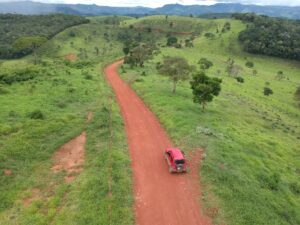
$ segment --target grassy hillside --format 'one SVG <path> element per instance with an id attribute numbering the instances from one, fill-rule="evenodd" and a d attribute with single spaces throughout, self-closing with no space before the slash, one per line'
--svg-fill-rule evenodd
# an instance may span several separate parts
<path id="1" fill-rule="evenodd" d="M 295 102 L 293 95 L 300 82 L 300 62 L 291 61 L 244 53 L 237 39 L 238 33 L 246 27 L 240 21 L 223 19 L 215 20 L 204 20 L 183 18 L 181 24 L 188 20 L 191 25 L 183 31 L 189 31 L 197 21 L 206 29 L 199 38 L 195 39 L 193 48 L 161 48 L 161 53 L 145 64 L 145 68 L 137 68 L 131 69 L 126 65 L 120 71 L 124 78 L 131 82 L 133 87 L 149 106 L 158 116 L 163 125 L 171 136 L 176 145 L 188 152 L 201 146 L 205 148 L 206 159 L 202 162 L 201 179 L 204 189 L 204 199 L 209 214 L 219 223 L 247 225 L 260 224 L 300 224 L 300 187 L 299 178 L 300 112 Z M 181 56 L 185 58 L 192 64 L 199 68 L 198 62 L 201 57 L 205 57 L 213 62 L 214 66 L 206 72 L 210 76 L 217 76 L 223 80 L 221 94 L 203 111 L 200 106 L 192 102 L 192 92 L 188 81 L 179 84 L 176 95 L 172 93 L 172 84 L 167 78 L 160 76 L 155 68 L 157 62 L 162 62 L 163 56 Z M 244 77 L 245 83 L 239 83 L 233 78 L 227 75 L 226 68 L 228 58 L 232 58 L 242 69 L 239 76 Z M 141 22 L 135 21 L 138 25 L 145 24 L 160 29 L 169 29 L 164 17 L 148 17 Z M 231 30 L 224 33 L 216 33 L 216 29 L 221 30 L 226 21 L 231 22 Z M 267 84 L 275 93 L 270 96 L 264 96 L 263 89 Z M 276 79 L 277 71 L 283 71 L 286 76 L 283 80 Z M 205 31 L 215 34 L 215 38 L 209 39 L 204 36 Z M 254 62 L 254 68 L 249 68 L 244 65 L 248 61 Z M 168 17 L 169 22 L 181 20 L 178 18 Z M 257 70 L 257 75 L 253 75 L 253 69 Z M 171 31 L 182 31 L 181 27 L 177 29 Z M 166 43 L 166 39 L 162 39 L 162 45 Z M 186 37 L 179 36 L 183 41 Z"/>
<path id="2" fill-rule="evenodd" d="M 1 106 L 0 119 L 0 224 L 100 224 L 133 224 L 130 160 L 129 159 L 123 125 L 118 108 L 113 99 L 113 94 L 105 82 L 102 72 L 102 67 L 107 63 L 121 56 L 121 45 L 114 40 L 119 27 L 94 23 L 70 28 L 59 34 L 49 41 L 38 51 L 39 65 L 33 65 L 33 57 L 29 56 L 19 60 L 1 61 L 0 73 L 3 79 L 0 85 L 0 102 Z M 85 130 L 87 137 L 84 171 L 71 183 L 64 183 L 64 172 L 54 174 L 51 170 L 53 153 L 63 144 Z M 90 123 L 85 122 L 88 112 L 94 112 L 94 117 Z M 28 207 L 23 201 L 28 198 L 33 198 L 32 202 Z M 8 75 L 13 82 L 10 84 L 4 82 Z M 40 195 L 35 196 L 35 190 L 39 190 Z M 113 136 L 110 141 L 111 130 L 113 130 Z M 111 116 L 112 124 L 108 124 Z M 9 175 L 3 171 L 10 171 Z M 99 49 L 97 53 L 95 47 Z M 22 76 L 32 74 L 32 76 Z"/>

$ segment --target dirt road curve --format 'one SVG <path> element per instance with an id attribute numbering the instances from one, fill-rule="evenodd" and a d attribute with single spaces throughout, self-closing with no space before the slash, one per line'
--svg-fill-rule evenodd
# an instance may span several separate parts
<path id="1" fill-rule="evenodd" d="M 154 115 L 145 105 L 142 101 L 128 85 L 120 79 L 116 68 L 123 62 L 119 61 L 105 67 L 105 73 L 107 78 L 115 92 L 121 109 L 125 124 L 132 163 L 134 186 L 135 202 L 136 224 L 139 225 L 202 225 L 211 224 L 210 219 L 201 214 L 200 206 L 198 202 L 199 194 L 199 187 L 196 167 L 192 169 L 190 174 L 169 174 L 166 162 L 164 161 L 163 152 L 165 148 L 172 145 L 172 143 Z"/>

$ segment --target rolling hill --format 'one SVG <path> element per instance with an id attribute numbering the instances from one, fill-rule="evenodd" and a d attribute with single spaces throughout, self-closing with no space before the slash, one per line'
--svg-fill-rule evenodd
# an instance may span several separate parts
<path id="1" fill-rule="evenodd" d="M 197 5 L 191 5 L 169 4 L 159 8 L 135 7 L 111 7 L 94 5 L 76 4 L 46 4 L 28 1 L 22 1 L 18 2 L 8 2 L 0 3 L 0 13 L 8 13 L 31 14 L 63 13 L 69 14 L 90 15 L 143 15 L 148 14 L 153 15 L 158 14 L 181 15 L 198 15 L 214 13 L 231 13 L 242 12 L 240 13 L 250 12 L 276 17 L 283 17 L 295 19 L 300 19 L 300 7 L 276 6 L 269 6 L 247 5 L 230 3 L 228 4 L 217 4 L 209 6 Z"/>

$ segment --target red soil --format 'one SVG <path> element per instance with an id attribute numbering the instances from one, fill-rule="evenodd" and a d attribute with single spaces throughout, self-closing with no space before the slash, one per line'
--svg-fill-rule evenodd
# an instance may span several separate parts
<path id="1" fill-rule="evenodd" d="M 12 171 L 7 169 L 4 170 L 4 175 L 7 176 L 11 176 L 12 175 Z"/>
<path id="2" fill-rule="evenodd" d="M 64 170 L 66 172 L 65 181 L 68 183 L 74 180 L 75 179 L 75 175 L 81 172 L 84 161 L 85 150 L 86 134 L 84 131 L 82 134 L 65 144 L 55 153 L 53 158 L 54 160 L 54 164 L 52 168 L 51 168 L 53 172 L 59 172 Z"/>
<path id="3" fill-rule="evenodd" d="M 151 30 L 159 33 L 168 33 L 174 35 L 191 35 L 194 33 L 192 32 L 182 32 L 168 31 L 158 28 L 151 28 Z M 147 29 L 148 28 L 141 26 L 135 27 L 136 30 L 140 30 L 143 31 Z"/>
<path id="4" fill-rule="evenodd" d="M 72 53 L 70 53 L 66 55 L 65 54 L 64 59 L 71 61 L 75 61 L 77 58 L 76 54 Z"/>
<path id="5" fill-rule="evenodd" d="M 118 61 L 105 68 L 105 73 L 108 80 L 114 90 L 123 115 L 132 162 L 134 185 L 136 225 L 201 225 L 212 224 L 211 219 L 201 213 L 201 206 L 199 203 L 199 197 L 201 196 L 199 183 L 198 168 L 198 164 L 191 164 L 191 169 L 190 173 L 184 174 L 169 174 L 167 165 L 164 160 L 163 153 L 165 148 L 173 146 L 173 144 L 153 113 L 148 109 L 140 98 L 135 93 L 118 75 L 117 68 L 123 61 Z M 200 156 L 196 155 L 195 162 L 200 162 Z"/>
<path id="6" fill-rule="evenodd" d="M 31 196 L 27 198 L 23 199 L 23 204 L 26 208 L 27 207 L 34 201 L 40 198 L 40 189 L 36 188 L 33 188 L 31 191 Z"/>

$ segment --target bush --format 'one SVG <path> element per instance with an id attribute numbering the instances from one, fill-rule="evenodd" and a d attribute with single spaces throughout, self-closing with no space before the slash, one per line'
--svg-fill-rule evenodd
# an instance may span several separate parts
<path id="1" fill-rule="evenodd" d="M 70 37 L 75 37 L 76 35 L 77 34 L 73 31 L 70 31 L 69 34 Z"/>
<path id="2" fill-rule="evenodd" d="M 213 39 L 215 38 L 215 35 L 213 33 L 207 32 L 209 33 L 205 33 L 204 35 L 206 38 Z"/>
<path id="3" fill-rule="evenodd" d="M 280 175 L 277 173 L 273 173 L 273 174 L 269 176 L 265 175 L 261 175 L 260 177 L 260 181 L 263 187 L 264 187 L 270 190 L 278 190 L 279 188 L 279 184 L 281 180 Z"/>
<path id="4" fill-rule="evenodd" d="M 273 93 L 272 89 L 268 87 L 264 87 L 264 92 L 263 90 L 264 95 L 268 96 L 272 94 L 273 94 Z"/>
<path id="5" fill-rule="evenodd" d="M 28 115 L 28 117 L 31 119 L 38 119 L 42 120 L 46 118 L 45 117 L 41 110 L 37 110 L 30 112 Z"/>
<path id="6" fill-rule="evenodd" d="M 65 102 L 61 101 L 62 102 L 59 102 L 55 105 L 60 108 L 65 108 L 67 105 Z"/>
<path id="7" fill-rule="evenodd" d="M 167 42 L 167 46 L 175 46 L 173 45 L 177 44 L 178 40 L 176 37 L 170 36 L 169 38 L 168 36 Z"/>
<path id="8" fill-rule="evenodd" d="M 239 76 L 235 78 L 237 79 L 236 80 L 240 83 L 244 83 L 244 78 Z"/>
<path id="9" fill-rule="evenodd" d="M 0 87 L 0 95 L 8 94 L 9 92 L 9 90 L 1 86 Z"/>
<path id="10" fill-rule="evenodd" d="M 299 195 L 300 193 L 300 184 L 299 183 L 295 181 L 296 182 L 290 183 L 289 187 L 290 185 L 290 190 L 295 194 Z"/>
<path id="11" fill-rule="evenodd" d="M 250 61 L 247 61 L 245 65 L 249 68 L 253 68 L 254 67 L 254 63 Z"/>

